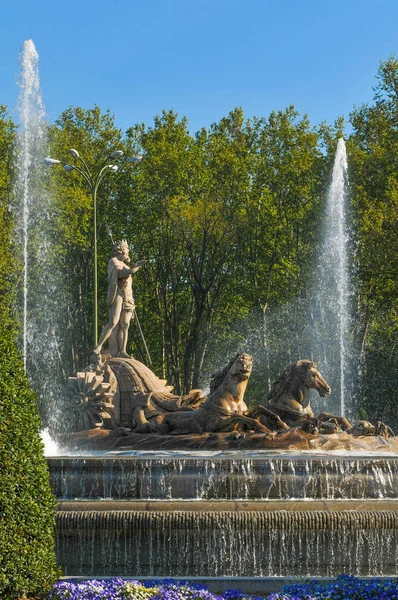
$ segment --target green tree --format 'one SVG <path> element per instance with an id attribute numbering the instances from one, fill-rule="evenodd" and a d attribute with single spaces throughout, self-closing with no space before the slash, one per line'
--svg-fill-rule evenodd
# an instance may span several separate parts
<path id="1" fill-rule="evenodd" d="M 331 153 L 324 155 L 321 144 L 331 148 L 334 129 L 322 124 L 318 131 L 291 106 L 284 111 L 273 112 L 267 119 L 245 119 L 241 109 L 236 109 L 223 119 L 193 136 L 189 133 L 187 121 L 170 110 L 155 118 L 153 126 L 133 125 L 123 140 L 109 113 L 68 109 L 50 132 L 54 156 L 65 155 L 69 147 L 76 147 L 94 160 L 112 142 L 130 155 L 143 152 L 144 160 L 137 168 L 122 171 L 104 187 L 102 204 L 97 208 L 103 224 L 108 223 L 115 239 L 126 237 L 130 243 L 132 259 L 145 258 L 148 264 L 134 277 L 135 296 L 141 321 L 152 357 L 154 370 L 170 381 L 178 393 L 205 383 L 201 374 L 208 373 L 240 345 L 251 351 L 246 338 L 252 334 L 254 320 L 261 330 L 261 356 L 258 369 L 267 382 L 258 393 L 261 400 L 272 376 L 288 361 L 308 347 L 302 342 L 308 311 L 307 289 L 311 285 L 313 253 L 317 242 L 319 210 Z M 65 331 L 74 338 L 70 371 L 86 362 L 88 343 L 77 339 L 89 327 L 91 268 L 90 250 L 92 213 L 90 199 L 78 177 L 59 170 L 53 180 L 56 199 L 55 239 L 66 268 L 68 319 Z M 103 228 L 99 238 L 101 322 L 106 320 L 105 292 L 106 282 L 105 268 L 110 254 L 110 241 Z M 293 309 L 282 333 L 273 318 L 297 299 L 301 300 L 300 311 Z M 136 328 L 131 325 L 129 349 L 146 363 L 147 359 Z M 287 335 L 288 328 L 294 331 L 289 348 L 278 339 Z"/>
<path id="2" fill-rule="evenodd" d="M 37 595 L 46 592 L 58 575 L 55 558 L 55 514 L 56 504 L 50 488 L 48 471 L 39 434 L 40 423 L 34 396 L 27 381 L 21 356 L 15 347 L 15 328 L 2 322 L 0 329 L 0 527 L 0 596 L 5 600 L 12 600 L 25 594 Z"/>
<path id="3" fill-rule="evenodd" d="M 245 121 L 243 111 L 237 108 L 219 122 L 212 125 L 209 131 L 202 130 L 197 134 L 193 151 L 196 165 L 195 176 L 187 203 L 180 206 L 178 230 L 184 240 L 184 253 L 191 296 L 194 302 L 189 331 L 184 352 L 184 388 L 197 387 L 211 337 L 216 336 L 221 315 L 234 312 L 234 281 L 238 258 L 236 254 L 239 250 L 240 215 L 242 202 L 250 186 L 250 170 L 248 166 L 250 148 L 249 123 Z"/>
<path id="4" fill-rule="evenodd" d="M 268 362 L 267 316 L 270 309 L 305 293 L 316 235 L 316 221 L 325 179 L 325 159 L 319 147 L 319 135 L 310 125 L 306 117 L 300 118 L 292 106 L 286 110 L 271 114 L 268 119 L 245 120 L 242 109 L 236 109 L 208 129 L 199 130 L 194 139 L 188 132 L 186 120 L 171 112 L 156 118 L 153 127 L 135 126 L 128 131 L 128 143 L 134 151 L 143 151 L 145 158 L 139 169 L 122 179 L 116 196 L 113 227 L 126 232 L 137 255 L 150 259 L 145 268 L 145 279 L 137 279 L 136 288 L 139 307 L 147 317 L 147 331 L 153 330 L 156 322 L 157 337 L 148 336 L 156 364 L 180 392 L 199 385 L 200 372 L 207 372 L 213 359 L 224 361 L 220 352 L 233 352 L 237 345 L 245 345 L 244 332 L 236 334 L 237 327 L 249 329 L 246 323 L 254 313 L 261 313 L 264 355 L 262 361 Z M 275 347 L 275 363 L 285 360 Z M 296 337 L 299 344 L 301 322 Z M 266 378 L 271 377 L 268 365 Z"/>
<path id="5" fill-rule="evenodd" d="M 323 188 L 322 165 L 318 134 L 311 126 L 306 116 L 300 118 L 294 107 L 290 106 L 286 110 L 271 113 L 267 119 L 260 119 L 255 122 L 255 152 L 253 152 L 251 188 L 243 205 L 241 240 L 242 246 L 240 255 L 244 260 L 241 265 L 241 284 L 252 310 L 259 315 L 255 319 L 261 330 L 265 387 L 266 393 L 270 385 L 271 375 L 275 376 L 285 362 L 291 360 L 290 355 L 298 353 L 304 322 L 299 322 L 298 310 L 292 310 L 295 322 L 289 324 L 295 335 L 288 333 L 289 345 L 295 347 L 281 351 L 274 347 L 272 362 L 271 357 L 269 315 L 281 305 L 287 305 L 295 299 L 306 296 L 313 280 L 310 268 L 314 258 L 313 251 L 317 237 L 317 220 Z M 276 337 L 281 338 L 288 334 L 279 330 Z"/>
<path id="6" fill-rule="evenodd" d="M 11 600 L 26 594 L 37 594 L 45 592 L 56 578 L 54 526 L 55 522 L 55 502 L 50 489 L 48 472 L 43 453 L 43 446 L 39 434 L 39 418 L 34 396 L 27 381 L 21 356 L 15 346 L 17 326 L 13 309 L 15 302 L 15 280 L 17 276 L 17 267 L 11 247 L 12 225 L 10 206 L 14 144 L 14 125 L 2 106 L 0 112 L 0 219 L 2 225 L 0 229 L 0 596 L 5 600 Z"/>
<path id="7" fill-rule="evenodd" d="M 11 242 L 11 230 L 12 226 L 9 209 L 12 192 L 13 164 L 15 137 L 15 130 L 13 122 L 7 113 L 6 107 L 0 105 L 0 221 L 2 225 L 0 229 L 0 313 L 3 319 L 7 319 L 11 318 L 8 308 L 13 305 L 15 290 L 12 285 L 15 274 L 12 270 L 13 259 Z"/>
<path id="8" fill-rule="evenodd" d="M 246 171 L 242 154 L 246 152 L 243 114 L 239 108 L 208 131 L 202 129 L 194 138 L 188 133 L 186 120 L 171 112 L 156 118 L 153 128 L 135 127 L 128 134 L 135 149 L 142 149 L 145 158 L 139 170 L 131 174 L 131 184 L 121 190 L 117 212 L 121 217 L 136 250 L 149 260 L 145 278 L 146 292 L 137 281 L 137 297 L 139 305 L 145 298 L 157 316 L 161 336 L 153 340 L 153 349 L 162 348 L 162 372 L 169 376 L 177 391 L 186 390 L 198 386 L 200 374 L 206 354 L 209 339 L 214 333 L 213 328 L 226 304 L 231 305 L 231 299 L 227 291 L 233 275 L 235 253 L 238 246 L 235 234 L 242 191 L 249 185 L 250 173 Z"/>
<path id="9" fill-rule="evenodd" d="M 398 361 L 398 317 L 397 308 L 398 286 L 398 74 L 398 59 L 392 55 L 387 61 L 381 63 L 378 71 L 373 104 L 366 104 L 354 110 L 351 115 L 353 130 L 349 143 L 351 191 L 355 214 L 355 230 L 357 242 L 356 260 L 357 264 L 356 331 L 356 341 L 360 354 L 362 381 L 357 399 L 357 403 L 363 414 L 372 419 L 379 415 L 389 422 L 398 425 L 394 399 L 395 393 L 393 381 L 387 374 L 395 371 Z"/>
<path id="10" fill-rule="evenodd" d="M 186 119 L 179 120 L 177 115 L 172 111 L 155 117 L 153 127 L 135 126 L 127 132 L 127 143 L 131 153 L 144 151 L 144 159 L 139 168 L 129 171 L 120 181 L 119 195 L 115 198 L 115 210 L 111 218 L 113 230 L 129 238 L 134 258 L 144 258 L 148 261 L 142 271 L 142 276 L 135 277 L 134 282 L 136 300 L 154 360 L 154 367 L 172 382 L 178 393 L 183 387 L 182 349 L 191 307 L 191 301 L 186 282 L 186 270 L 183 251 L 183 241 L 176 227 L 175 215 L 179 210 L 180 201 L 188 197 L 194 178 L 192 170 L 191 148 L 194 141 L 188 132 Z M 138 341 L 138 348 L 142 347 Z"/>

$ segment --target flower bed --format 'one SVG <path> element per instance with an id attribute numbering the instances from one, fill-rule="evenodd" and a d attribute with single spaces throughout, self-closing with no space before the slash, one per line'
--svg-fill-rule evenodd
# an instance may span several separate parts
<path id="1" fill-rule="evenodd" d="M 306 582 L 301 584 L 294 584 L 284 587 L 281 593 L 271 594 L 267 600 L 369 600 L 373 599 L 382 600 L 398 600 L 398 580 L 386 579 L 371 579 L 365 580 L 347 575 L 342 575 L 332 582 L 323 582 L 315 580 Z"/>
<path id="2" fill-rule="evenodd" d="M 220 595 L 212 594 L 204 585 L 167 579 L 162 581 L 141 583 L 137 581 L 127 581 L 117 578 L 106 580 L 69 581 L 63 581 L 56 583 L 46 600 L 261 600 L 257 597 L 248 595 L 238 590 L 229 590 Z M 378 579 L 362 580 L 352 576 L 342 575 L 332 582 L 309 581 L 284 587 L 282 591 L 268 596 L 268 600 L 398 600 L 398 580 L 382 580 Z"/>
<path id="3" fill-rule="evenodd" d="M 46 600 L 230 600 L 246 598 L 252 600 L 262 600 L 253 596 L 245 595 L 237 590 L 229 590 L 221 596 L 212 594 L 204 585 L 167 579 L 155 582 L 147 581 L 143 583 L 136 581 L 129 581 L 116 578 L 107 580 L 67 581 L 57 582 L 48 596 Z"/>

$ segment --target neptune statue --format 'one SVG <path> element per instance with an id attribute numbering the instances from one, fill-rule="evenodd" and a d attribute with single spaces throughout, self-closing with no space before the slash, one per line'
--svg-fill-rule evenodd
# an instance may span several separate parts
<path id="1" fill-rule="evenodd" d="M 108 353 L 114 357 L 130 358 L 126 351 L 128 338 L 128 332 L 130 321 L 134 316 L 135 306 L 132 289 L 132 277 L 146 261 L 142 260 L 135 263 L 130 267 L 129 247 L 125 239 L 114 244 L 113 249 L 113 255 L 108 264 L 108 292 L 107 296 L 109 311 L 109 316 L 108 321 L 102 330 L 98 343 L 93 352 L 99 359 L 101 350 L 105 342 L 109 339 L 109 346 Z"/>

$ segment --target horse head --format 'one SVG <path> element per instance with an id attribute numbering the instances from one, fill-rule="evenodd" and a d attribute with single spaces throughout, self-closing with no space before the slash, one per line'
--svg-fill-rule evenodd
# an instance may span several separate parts
<path id="1" fill-rule="evenodd" d="M 282 418 L 286 421 L 285 413 L 306 414 L 313 418 L 313 413 L 310 404 L 310 389 L 316 389 L 321 396 L 331 393 L 330 387 L 318 371 L 314 362 L 306 360 L 300 360 L 286 368 L 280 376 L 272 385 L 268 398 L 270 405 L 274 410 L 276 406 L 283 414 Z"/>
<path id="2" fill-rule="evenodd" d="M 314 362 L 307 360 L 301 360 L 303 361 L 298 361 L 297 365 L 301 376 L 301 380 L 305 387 L 316 390 L 321 397 L 331 394 L 331 389 L 329 385 L 323 378 L 319 371 L 317 370 L 317 366 Z"/>
<path id="3" fill-rule="evenodd" d="M 229 371 L 230 374 L 239 381 L 243 381 L 248 380 L 250 376 L 252 371 L 253 361 L 252 357 L 248 354 L 242 353 L 243 354 L 238 354 Z"/>
<path id="4" fill-rule="evenodd" d="M 243 382 L 248 380 L 252 372 L 253 360 L 249 354 L 239 353 L 233 357 L 226 366 L 213 375 L 210 384 L 210 393 L 214 392 L 224 381 L 228 377 L 239 383 Z"/>

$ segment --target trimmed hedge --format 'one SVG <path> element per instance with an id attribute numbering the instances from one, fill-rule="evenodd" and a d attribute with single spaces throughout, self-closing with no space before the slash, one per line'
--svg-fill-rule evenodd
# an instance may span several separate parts
<path id="1" fill-rule="evenodd" d="M 13 329 L 3 322 L 0 326 L 0 599 L 11 600 L 27 595 L 38 595 L 49 590 L 58 575 L 56 566 L 54 525 L 56 504 L 49 485 L 49 477 L 43 451 L 43 446 L 39 433 L 39 418 L 36 407 L 34 395 L 30 388 L 25 374 L 21 356 L 15 346 Z"/>

